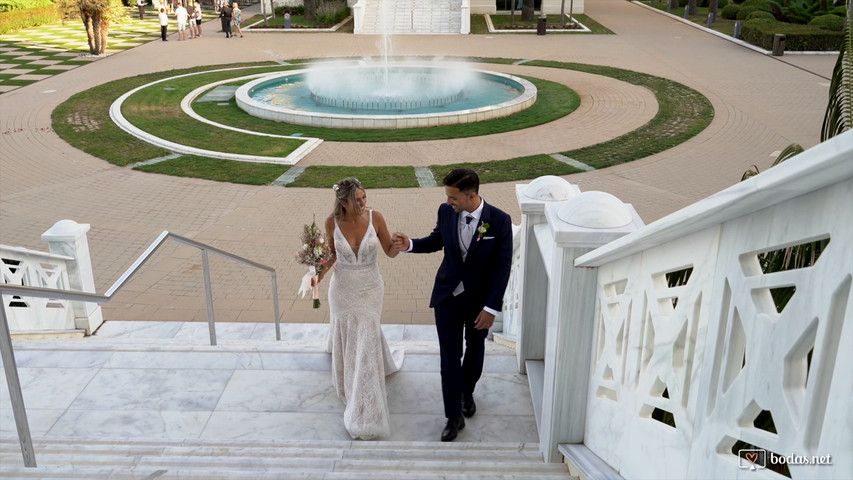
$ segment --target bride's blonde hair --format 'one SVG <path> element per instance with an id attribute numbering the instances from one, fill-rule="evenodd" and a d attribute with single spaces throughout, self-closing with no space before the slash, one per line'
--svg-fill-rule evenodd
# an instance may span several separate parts
<path id="1" fill-rule="evenodd" d="M 359 208 L 356 199 L 356 194 L 358 190 L 363 188 L 360 182 L 351 176 L 342 180 L 337 184 L 332 187 L 335 194 L 335 203 L 333 209 L 333 214 L 336 219 L 340 220 L 346 212 L 346 205 L 354 205 L 357 210 Z M 361 213 L 356 210 L 355 214 Z"/>

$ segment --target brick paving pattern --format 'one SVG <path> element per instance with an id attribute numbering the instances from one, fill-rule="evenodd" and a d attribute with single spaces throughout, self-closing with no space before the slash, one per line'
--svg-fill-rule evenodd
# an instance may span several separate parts
<path id="1" fill-rule="evenodd" d="M 283 321 L 290 322 L 328 322 L 327 302 L 317 311 L 308 299 L 297 299 L 296 292 L 303 270 L 293 259 L 301 224 L 328 216 L 332 202 L 331 190 L 272 186 L 257 187 L 143 173 L 112 165 L 69 147 L 51 130 L 51 111 L 73 94 L 111 80 L 149 72 L 246 61 L 378 56 L 379 37 L 332 33 L 247 33 L 244 39 L 226 40 L 211 23 L 200 40 L 182 43 L 154 41 L 0 94 L 0 244 L 47 250 L 39 236 L 57 221 L 66 218 L 92 225 L 89 236 L 98 292 L 104 292 L 163 230 L 168 230 L 277 268 Z M 635 206 L 646 224 L 738 182 L 743 171 L 754 164 L 765 170 L 773 160 L 771 154 L 796 141 L 807 148 L 818 142 L 834 56 L 800 56 L 768 57 L 621 0 L 587 1 L 587 14 L 614 31 L 616 35 L 473 35 L 403 36 L 393 38 L 394 55 L 431 57 L 456 56 L 549 60 L 607 65 L 665 77 L 687 85 L 710 98 L 716 115 L 709 128 L 680 146 L 628 164 L 564 177 L 586 190 L 603 190 Z M 488 65 L 492 68 L 550 78 L 567 83 L 581 95 L 582 107 L 565 119 L 532 129 L 472 139 L 402 143 L 324 143 L 298 164 L 302 167 L 312 165 L 426 165 L 502 159 L 534 153 L 552 153 L 598 142 L 636 128 L 654 115 L 657 105 L 646 90 L 601 77 L 535 67 Z M 204 321 L 205 315 L 199 253 L 188 247 L 164 248 L 104 310 L 107 319 Z M 440 255 L 408 255 L 379 261 L 386 285 L 383 323 L 432 323 L 428 299 Z M 215 259 L 211 262 L 218 320 L 264 322 L 272 316 L 271 292 L 264 274 Z M 369 204 L 386 215 L 390 228 L 418 236 L 427 234 L 435 224 L 436 207 L 445 199 L 443 187 L 369 190 Z M 480 189 L 486 200 L 508 211 L 516 224 L 520 222 L 514 183 L 487 184 Z"/>

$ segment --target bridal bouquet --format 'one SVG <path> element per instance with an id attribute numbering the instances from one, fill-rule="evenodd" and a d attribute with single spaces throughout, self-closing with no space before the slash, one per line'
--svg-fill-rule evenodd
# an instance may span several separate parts
<path id="1" fill-rule="evenodd" d="M 296 258 L 297 262 L 308 267 L 308 272 L 303 276 L 300 288 L 297 293 L 303 298 L 311 287 L 312 279 L 318 280 L 318 276 L 327 266 L 332 257 L 332 253 L 325 240 L 324 235 L 314 221 L 309 225 L 304 225 L 300 239 L 302 246 L 296 253 Z M 312 290 L 313 308 L 319 308 L 320 304 L 319 297 L 319 282 L 315 281 Z"/>

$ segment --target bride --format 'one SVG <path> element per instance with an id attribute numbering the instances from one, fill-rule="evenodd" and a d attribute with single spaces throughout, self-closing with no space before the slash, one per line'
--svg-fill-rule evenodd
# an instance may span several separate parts
<path id="1" fill-rule="evenodd" d="M 333 187 L 336 196 L 333 212 L 325 221 L 326 237 L 333 255 L 330 264 L 335 270 L 329 288 L 330 327 L 329 350 L 332 356 L 333 383 L 338 395 L 345 404 L 344 424 L 353 439 L 370 439 L 390 435 L 389 413 L 384 377 L 398 371 L 402 363 L 402 352 L 391 352 L 379 325 L 384 293 L 384 283 L 377 267 L 377 257 L 380 250 L 390 257 L 395 257 L 398 253 L 393 244 L 384 218 L 380 212 L 366 208 L 366 192 L 356 178 L 346 178 Z M 327 267 L 317 278 L 318 283 L 322 281 Z"/>

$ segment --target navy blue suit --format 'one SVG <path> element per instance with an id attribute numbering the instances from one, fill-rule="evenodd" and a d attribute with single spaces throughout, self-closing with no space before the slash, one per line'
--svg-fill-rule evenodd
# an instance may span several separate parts
<path id="1" fill-rule="evenodd" d="M 512 225 L 509 215 L 495 207 L 485 203 L 477 228 L 488 223 L 488 229 L 482 235 L 476 228 L 464 262 L 459 244 L 459 215 L 447 204 L 442 204 L 438 211 L 436 227 L 427 237 L 412 240 L 412 253 L 431 253 L 444 249 L 444 257 L 437 272 L 429 306 L 434 309 L 441 356 L 441 370 L 443 395 L 446 418 L 461 417 L 461 394 L 472 394 L 482 372 L 485 348 L 484 342 L 489 330 L 475 330 L 474 323 L 484 306 L 500 312 L 510 274 L 512 254 Z M 461 280 L 465 290 L 457 296 L 452 295 Z M 463 356 L 463 331 L 465 347 Z"/>

